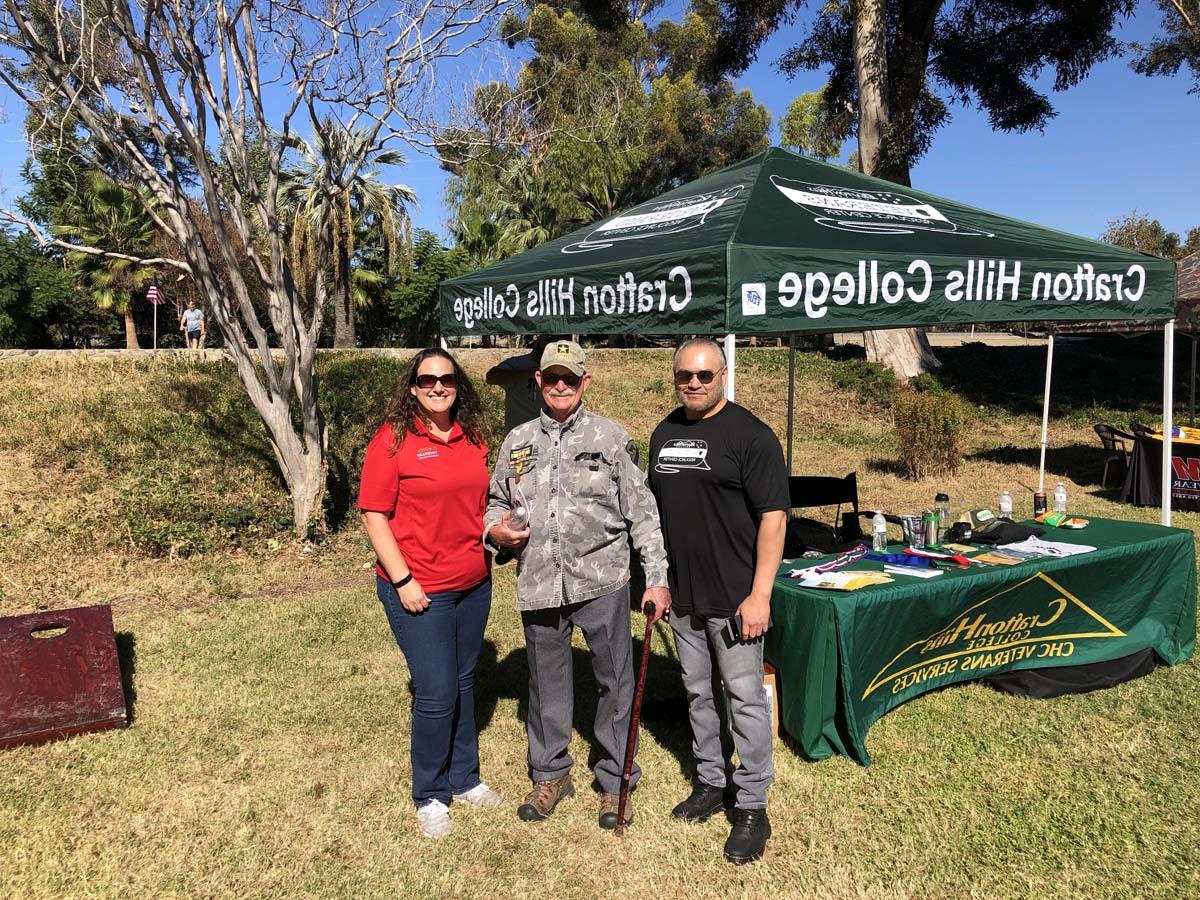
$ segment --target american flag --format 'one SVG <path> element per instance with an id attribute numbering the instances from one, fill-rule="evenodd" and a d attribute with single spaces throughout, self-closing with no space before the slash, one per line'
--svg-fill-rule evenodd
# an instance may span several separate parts
<path id="1" fill-rule="evenodd" d="M 148 303 L 157 305 L 165 302 L 155 280 L 147 290 L 146 299 Z"/>

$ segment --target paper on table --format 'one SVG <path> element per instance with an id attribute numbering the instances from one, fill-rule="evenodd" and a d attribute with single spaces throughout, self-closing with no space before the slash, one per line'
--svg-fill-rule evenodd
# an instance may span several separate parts
<path id="1" fill-rule="evenodd" d="M 961 554 L 978 552 L 977 551 L 981 548 L 964 544 L 952 543 L 945 543 L 940 545 L 943 549 L 952 551 L 952 552 Z"/>
<path id="2" fill-rule="evenodd" d="M 999 550 L 1011 550 L 1034 554 L 1038 556 L 1059 557 L 1066 557 L 1094 551 L 1096 547 L 1056 541 L 1048 541 L 1035 537 L 1031 537 L 1022 541 L 998 546 Z"/>
<path id="3" fill-rule="evenodd" d="M 1026 560 L 1019 557 L 996 551 L 989 551 L 989 552 L 973 558 L 974 562 L 992 565 L 1014 565 Z"/>
<path id="4" fill-rule="evenodd" d="M 943 574 L 943 570 L 931 568 L 921 568 L 905 566 L 896 566 L 884 565 L 884 571 L 890 574 L 898 574 L 909 575 L 920 578 L 931 578 Z"/>
<path id="5" fill-rule="evenodd" d="M 849 591 L 877 584 L 893 583 L 894 579 L 890 575 L 879 572 L 870 572 L 835 571 L 819 574 L 812 574 L 800 581 L 800 586 L 805 587 Z"/>

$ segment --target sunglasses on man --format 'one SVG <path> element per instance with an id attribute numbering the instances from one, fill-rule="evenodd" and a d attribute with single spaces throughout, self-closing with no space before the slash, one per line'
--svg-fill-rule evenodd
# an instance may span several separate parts
<path id="1" fill-rule="evenodd" d="M 431 390 L 439 381 L 444 389 L 456 389 L 457 385 L 457 377 L 455 373 L 448 373 L 440 376 L 431 374 L 426 374 L 418 375 L 416 379 L 416 384 L 418 388 L 425 390 Z"/>
<path id="2" fill-rule="evenodd" d="M 553 373 L 553 374 L 542 371 L 542 380 L 543 386 L 550 387 L 555 387 L 560 381 L 568 387 L 573 389 L 578 387 L 583 377 L 570 372 Z"/>
<path id="3" fill-rule="evenodd" d="M 715 372 L 711 370 L 703 370 L 695 372 L 684 370 L 676 370 L 674 374 L 674 381 L 677 386 L 684 386 L 690 383 L 693 378 L 697 379 L 701 384 L 706 385 L 711 384 L 716 376 L 724 367 Z"/>

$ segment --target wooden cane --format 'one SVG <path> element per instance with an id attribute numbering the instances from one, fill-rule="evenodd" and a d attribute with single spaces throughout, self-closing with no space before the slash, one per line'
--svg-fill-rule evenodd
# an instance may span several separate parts
<path id="1" fill-rule="evenodd" d="M 615 832 L 617 836 L 624 836 L 625 814 L 630 788 L 630 782 L 640 722 L 641 709 L 644 697 L 649 658 L 651 654 L 651 649 L 654 605 L 647 601 L 642 610 L 647 619 L 640 665 L 631 714 L 624 765 L 622 775 Z"/>

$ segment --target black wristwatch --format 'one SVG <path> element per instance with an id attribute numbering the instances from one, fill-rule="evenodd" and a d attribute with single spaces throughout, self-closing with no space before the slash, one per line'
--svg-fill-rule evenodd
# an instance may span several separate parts
<path id="1" fill-rule="evenodd" d="M 392 583 L 393 588 L 398 592 L 403 587 L 413 580 L 413 575 L 410 570 L 410 573 L 401 579 Z"/>

